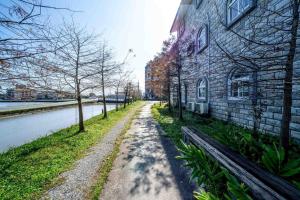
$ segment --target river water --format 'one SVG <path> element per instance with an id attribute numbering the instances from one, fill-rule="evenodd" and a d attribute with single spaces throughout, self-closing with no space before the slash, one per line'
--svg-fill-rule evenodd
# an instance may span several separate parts
<path id="1" fill-rule="evenodd" d="M 59 130 L 70 126 L 74 124 L 78 123 L 78 111 L 77 107 L 70 107 L 66 108 L 35 113 L 33 114 L 29 114 L 0 119 L 0 152 L 3 152 L 7 150 L 11 147 L 16 147 L 21 145 L 32 141 L 36 139 L 53 133 Z M 98 104 L 94 104 L 92 105 L 84 105 L 83 109 L 84 115 L 84 119 L 88 119 L 94 116 L 98 115 L 102 112 L 103 106 Z M 115 108 L 115 105 L 109 103 L 107 107 L 109 111 Z"/>

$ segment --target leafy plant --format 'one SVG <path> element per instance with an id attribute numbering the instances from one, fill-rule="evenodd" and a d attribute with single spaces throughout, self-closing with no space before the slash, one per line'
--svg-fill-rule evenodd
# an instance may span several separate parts
<path id="1" fill-rule="evenodd" d="M 206 190 L 202 190 L 199 192 L 195 192 L 195 195 L 194 196 L 196 200 L 218 200 L 220 199 L 211 193 L 209 192 L 204 191 Z"/>
<path id="2" fill-rule="evenodd" d="M 284 157 L 279 147 L 279 137 L 266 134 L 259 134 L 258 138 L 253 137 L 250 130 L 235 125 L 230 123 L 225 123 L 220 120 L 211 118 L 207 119 L 193 114 L 189 112 L 184 112 L 184 117 L 185 121 L 178 121 L 176 117 L 176 112 L 171 113 L 166 110 L 168 109 L 158 105 L 152 106 L 152 112 L 154 117 L 160 124 L 165 131 L 179 148 L 181 145 L 180 140 L 182 136 L 181 131 L 181 126 L 192 126 L 230 148 L 238 152 L 250 160 L 264 167 L 271 172 L 280 176 L 294 184 L 294 185 L 300 189 L 300 145 L 292 142 L 289 157 L 289 161 L 285 164 L 281 161 Z M 226 187 L 226 179 L 222 184 L 222 191 Z M 212 190 L 207 192 L 211 194 L 216 195 Z"/>
<path id="3" fill-rule="evenodd" d="M 264 151 L 262 158 L 262 163 L 266 169 L 267 169 L 271 172 L 279 175 L 283 167 L 283 163 L 285 155 L 284 149 L 281 147 L 277 147 L 275 143 L 273 143 L 273 147 L 271 146 L 263 145 Z"/>
<path id="4" fill-rule="evenodd" d="M 217 195 L 221 194 L 224 189 L 225 176 L 224 176 L 223 172 L 216 161 L 213 160 L 209 157 L 206 154 L 203 149 L 199 149 L 193 145 L 187 145 L 182 142 L 181 141 L 182 144 L 180 149 L 178 150 L 181 152 L 181 156 L 176 157 L 179 159 L 185 160 L 186 162 L 186 166 L 190 168 L 192 171 L 191 175 L 191 179 L 195 180 L 198 185 L 205 184 L 205 188 L 209 191 L 216 195 Z"/>
<path id="5" fill-rule="evenodd" d="M 224 194 L 225 198 L 228 200 L 233 200 L 231 199 L 240 200 L 252 200 L 252 199 L 248 194 L 248 190 L 249 190 L 244 183 L 241 183 L 224 168 L 222 168 L 223 172 L 225 175 L 227 179 L 227 189 L 229 194 Z"/>
<path id="6" fill-rule="evenodd" d="M 263 145 L 264 149 L 264 152 L 262 158 L 262 162 L 263 166 L 271 172 L 278 175 L 294 181 L 293 182 L 299 189 L 300 187 L 300 186 L 299 182 L 295 181 L 296 178 L 300 176 L 300 158 L 296 159 L 288 160 L 287 164 L 284 162 L 285 154 L 284 150 L 282 147 L 278 147 L 274 142 L 272 146 Z"/>

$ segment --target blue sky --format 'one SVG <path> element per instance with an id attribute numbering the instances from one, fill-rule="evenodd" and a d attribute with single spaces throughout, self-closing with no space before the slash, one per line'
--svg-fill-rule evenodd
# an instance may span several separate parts
<path id="1" fill-rule="evenodd" d="M 168 38 L 170 29 L 178 8 L 180 0 L 46 0 L 48 4 L 69 8 L 82 11 L 74 14 L 74 21 L 94 32 L 98 33 L 102 33 L 103 37 L 107 40 L 114 49 L 118 59 L 122 60 L 125 56 L 129 48 L 132 48 L 136 54 L 136 58 L 132 59 L 129 66 L 134 70 L 135 79 L 139 81 L 144 90 L 144 68 L 146 64 L 156 53 L 160 51 L 163 40 Z M 70 13 L 56 11 L 54 16 L 51 17 L 54 22 L 64 17 L 68 17 Z"/>

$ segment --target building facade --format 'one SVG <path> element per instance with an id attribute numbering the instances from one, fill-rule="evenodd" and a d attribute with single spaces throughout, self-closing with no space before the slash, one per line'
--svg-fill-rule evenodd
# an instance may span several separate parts
<path id="1" fill-rule="evenodd" d="M 156 76 L 156 75 L 155 71 L 157 67 L 154 63 L 155 62 L 150 62 L 146 65 L 145 70 L 145 99 L 153 100 L 158 99 L 160 98 L 159 92 L 156 86 L 157 86 L 157 83 L 156 83 L 158 79 Z"/>
<path id="2" fill-rule="evenodd" d="M 146 99 L 151 99 L 153 95 L 152 96 L 151 84 L 152 86 L 151 81 L 151 71 L 150 64 L 147 64 L 145 68 L 145 95 L 144 95 Z"/>
<path id="3" fill-rule="evenodd" d="M 24 85 L 16 85 L 15 88 L 13 88 L 7 89 L 6 94 L 6 98 L 10 100 L 32 100 L 36 99 L 37 94 L 36 90 L 29 88 Z"/>
<path id="4" fill-rule="evenodd" d="M 292 18 L 292 8 L 289 0 L 269 0 L 265 1 L 253 0 L 182 0 L 170 32 L 176 32 L 180 51 L 179 55 L 182 68 L 182 101 L 188 109 L 190 105 L 207 104 L 211 116 L 222 120 L 229 121 L 248 128 L 252 128 L 256 125 L 260 131 L 278 135 L 281 129 L 283 106 L 283 82 L 285 74 L 284 68 L 290 47 L 291 34 L 285 30 L 290 30 Z M 300 43 L 298 38 L 294 65 L 292 103 L 292 116 L 290 127 L 292 137 L 300 139 L 300 51 L 299 47 Z"/>

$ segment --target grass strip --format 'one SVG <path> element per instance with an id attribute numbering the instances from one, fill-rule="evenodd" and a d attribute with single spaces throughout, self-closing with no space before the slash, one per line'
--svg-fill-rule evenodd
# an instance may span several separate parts
<path id="1" fill-rule="evenodd" d="M 138 102 L 118 111 L 109 111 L 109 119 L 103 119 L 102 115 L 97 116 L 85 121 L 86 131 L 84 132 L 78 133 L 78 126 L 74 125 L 68 128 L 61 130 L 50 135 L 36 140 L 32 142 L 10 150 L 6 153 L 0 154 L 0 200 L 13 199 L 39 199 L 45 191 L 62 181 L 58 178 L 60 174 L 70 169 L 74 166 L 75 161 L 83 157 L 88 149 L 100 141 L 107 132 L 119 121 L 128 114 L 130 110 L 135 109 L 141 106 L 142 102 Z M 26 130 L 24 130 L 24 134 L 26 134 Z"/>
<path id="2" fill-rule="evenodd" d="M 136 117 L 140 110 L 136 110 L 134 116 L 133 114 L 129 121 L 123 129 L 121 133 L 116 140 L 115 143 L 114 147 L 112 151 L 104 160 L 104 161 L 98 171 L 99 171 L 99 176 L 96 183 L 92 188 L 90 193 L 88 199 L 97 200 L 98 200 L 104 188 L 106 182 L 108 178 L 110 172 L 113 166 L 114 161 L 117 157 L 120 150 L 120 147 L 127 131 L 128 131 L 131 126 L 133 119 Z"/>

